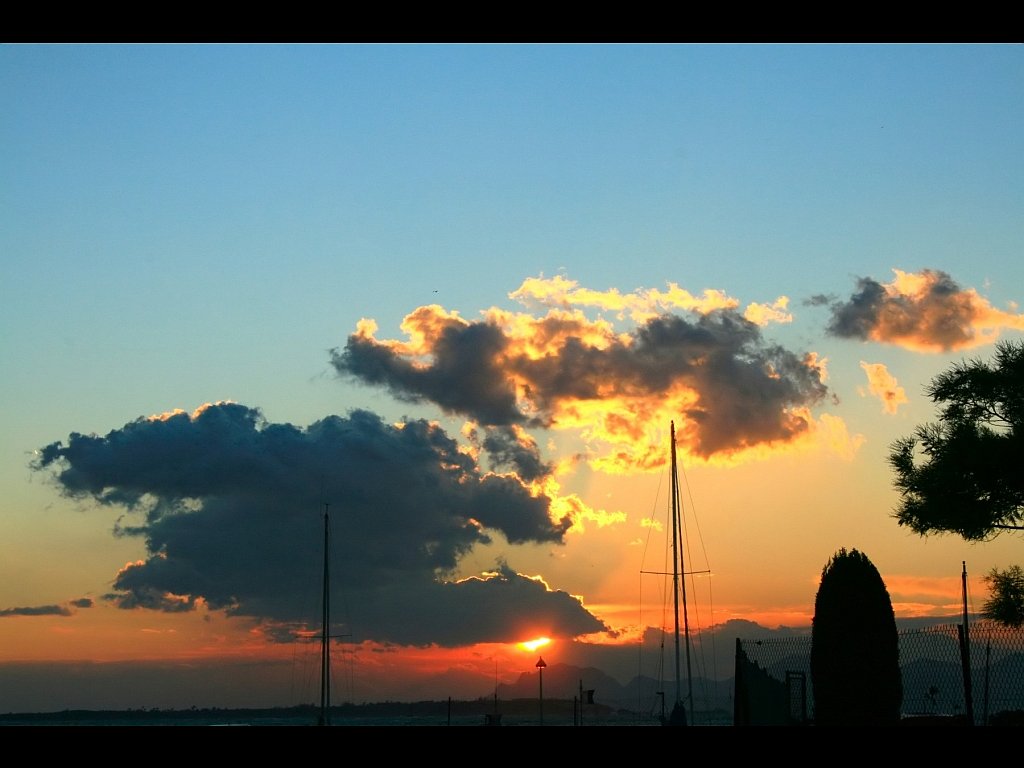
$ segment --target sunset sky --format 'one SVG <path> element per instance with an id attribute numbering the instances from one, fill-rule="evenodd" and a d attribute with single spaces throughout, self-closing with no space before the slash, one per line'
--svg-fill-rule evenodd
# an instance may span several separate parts
<path id="1" fill-rule="evenodd" d="M 1019 536 L 972 545 L 954 536 L 920 537 L 896 524 L 889 445 L 937 415 L 924 390 L 935 375 L 964 360 L 992 360 L 996 342 L 1024 336 L 1024 48 L 1008 45 L 0 45 L 0 192 L 0 713 L 90 708 L 287 705 L 313 702 L 325 508 L 330 512 L 335 701 L 475 697 L 546 662 L 600 667 L 625 683 L 638 673 L 638 644 L 656 645 L 666 618 L 662 605 L 670 424 L 675 421 L 693 575 L 691 615 L 729 659 L 735 638 L 807 631 L 823 566 L 839 548 L 860 549 L 880 569 L 899 619 L 943 620 L 961 611 L 961 565 L 968 567 L 970 611 L 981 610 L 986 572 L 1024 562 Z"/>

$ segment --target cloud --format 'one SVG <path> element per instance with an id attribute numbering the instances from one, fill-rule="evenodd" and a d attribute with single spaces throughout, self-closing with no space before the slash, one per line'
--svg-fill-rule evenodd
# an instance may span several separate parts
<path id="1" fill-rule="evenodd" d="M 566 309 L 575 306 L 591 307 L 611 312 L 620 319 L 628 317 L 637 322 L 642 322 L 662 314 L 676 310 L 706 314 L 720 309 L 737 310 L 741 302 L 716 289 L 706 289 L 698 297 L 671 281 L 665 291 L 654 289 L 639 289 L 631 293 L 623 293 L 617 289 L 598 291 L 580 287 L 578 282 L 561 276 L 546 279 L 541 277 L 526 279 L 517 290 L 508 295 L 527 306 Z M 742 314 L 745 318 L 758 325 L 766 325 L 771 322 L 787 323 L 792 321 L 792 315 L 787 312 L 788 298 L 782 295 L 770 304 L 751 303 Z"/>
<path id="2" fill-rule="evenodd" d="M 48 605 L 0 609 L 0 618 L 19 616 L 56 616 L 67 617 L 72 616 L 74 612 L 71 608 L 89 608 L 93 606 L 92 598 L 78 598 L 59 605 Z"/>
<path id="3" fill-rule="evenodd" d="M 469 424 L 463 433 L 485 450 L 489 456 L 492 465 L 497 468 L 509 468 L 525 481 L 529 482 L 543 478 L 552 473 L 552 465 L 541 459 L 539 448 L 532 437 L 516 424 L 505 427 L 485 427 L 482 440 L 475 425 Z"/>
<path id="4" fill-rule="evenodd" d="M 449 414 L 457 414 L 492 428 L 518 427 L 579 430 L 585 440 L 606 446 L 590 459 L 607 470 L 654 469 L 665 462 L 662 438 L 671 419 L 682 421 L 677 431 L 682 449 L 699 458 L 732 457 L 750 450 L 795 442 L 816 426 L 805 414 L 828 395 L 823 364 L 814 354 L 796 354 L 763 338 L 760 324 L 785 317 L 786 299 L 747 308 L 754 321 L 739 313 L 737 301 L 708 290 L 700 299 L 672 285 L 668 292 L 638 291 L 633 294 L 588 291 L 563 278 L 531 278 L 509 296 L 541 310 L 537 315 L 492 309 L 473 322 L 436 305 L 418 307 L 401 324 L 406 340 L 377 339 L 375 320 L 361 320 L 343 348 L 331 350 L 331 361 L 337 372 L 366 384 L 384 387 L 400 401 L 433 403 Z M 624 328 L 605 318 L 588 318 L 579 307 L 593 307 L 615 313 Z M 688 311 L 687 318 L 668 312 L 672 307 Z M 483 447 L 502 456 L 502 444 Z"/>
<path id="5" fill-rule="evenodd" d="M 945 271 L 925 269 L 916 274 L 894 269 L 895 278 L 891 283 L 883 284 L 866 277 L 858 279 L 856 292 L 845 302 L 830 301 L 821 296 L 814 297 L 810 303 L 818 305 L 830 303 L 831 319 L 826 332 L 837 337 L 881 342 L 925 352 L 938 352 L 970 348 L 992 343 L 1003 328 L 1024 330 L 1024 315 L 1001 311 L 994 308 L 973 289 L 962 289 Z"/>
<path id="6" fill-rule="evenodd" d="M 454 648 L 467 643 L 530 638 L 541 636 L 578 636 L 606 630 L 605 626 L 591 615 L 576 598 L 562 591 L 553 591 L 541 580 L 516 573 L 502 562 L 495 572 L 454 582 L 434 582 L 414 591 L 395 584 L 382 585 L 373 590 L 374 598 L 364 606 L 369 623 L 383 629 L 383 634 L 397 642 L 415 645 L 435 644 Z"/>
<path id="7" fill-rule="evenodd" d="M 0 609 L 0 618 L 6 617 L 23 616 L 69 616 L 73 614 L 67 606 L 61 605 L 42 605 L 44 606 L 19 607 L 4 609 Z"/>
<path id="8" fill-rule="evenodd" d="M 506 633 L 540 623 L 553 635 L 572 636 L 606 629 L 576 598 L 514 572 L 508 565 L 478 579 L 451 580 L 462 557 L 499 534 L 510 543 L 562 544 L 573 518 L 553 516 L 553 499 L 530 488 L 517 475 L 489 473 L 438 426 L 419 419 L 390 426 L 368 411 L 327 417 L 306 428 L 265 422 L 258 410 L 234 403 L 219 403 L 136 420 L 103 436 L 72 433 L 66 443 L 55 442 L 40 450 L 34 469 L 49 471 L 65 494 L 127 509 L 118 533 L 145 539 L 148 556 L 119 570 L 108 598 L 123 608 L 146 608 L 170 612 L 207 608 L 279 624 L 308 620 L 317 601 L 323 548 L 322 513 L 325 503 L 330 516 L 332 576 L 345 591 L 353 639 L 412 644 L 458 644 L 519 639 Z M 494 448 L 509 462 L 521 467 L 530 463 L 507 440 Z"/>
<path id="9" fill-rule="evenodd" d="M 868 393 L 879 398 L 882 402 L 885 413 L 896 414 L 899 406 L 909 402 L 903 387 L 899 386 L 896 378 L 890 374 L 885 365 L 880 363 L 873 364 L 862 361 L 860 363 L 868 378 Z M 862 389 L 861 394 L 865 394 Z"/>

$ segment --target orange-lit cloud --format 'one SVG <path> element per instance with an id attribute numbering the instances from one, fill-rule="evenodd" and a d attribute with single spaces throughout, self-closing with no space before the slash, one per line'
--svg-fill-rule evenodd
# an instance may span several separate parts
<path id="1" fill-rule="evenodd" d="M 641 289 L 631 293 L 623 293 L 617 289 L 598 291 L 579 287 L 578 282 L 561 276 L 550 278 L 527 278 L 509 297 L 529 307 L 555 308 L 590 307 L 612 313 L 620 319 L 629 318 L 637 322 L 643 322 L 666 312 L 678 310 L 700 314 L 708 314 L 717 310 L 738 310 L 739 301 L 716 289 L 705 289 L 698 297 L 671 281 L 666 290 L 652 289 Z M 743 313 L 744 317 L 757 325 L 766 325 L 772 322 L 787 323 L 792 321 L 792 315 L 787 311 L 788 297 L 780 297 L 770 304 L 751 303 Z"/>
<path id="2" fill-rule="evenodd" d="M 886 285 L 869 278 L 859 278 L 856 292 L 846 302 L 832 302 L 824 297 L 816 297 L 811 303 L 831 303 L 832 318 L 827 331 L 834 336 L 886 343 L 924 352 L 938 352 L 977 347 L 994 342 L 1002 329 L 1024 330 L 1024 315 L 996 309 L 974 289 L 961 287 L 946 273 L 939 270 L 925 269 L 916 274 L 894 269 L 895 279 Z"/>
<path id="3" fill-rule="evenodd" d="M 896 378 L 890 374 L 885 365 L 880 363 L 873 364 L 861 361 L 860 365 L 867 375 L 868 381 L 868 393 L 880 399 L 886 413 L 895 414 L 900 406 L 909 402 L 903 387 L 899 386 Z M 865 391 L 861 390 L 862 396 Z"/>
<path id="4" fill-rule="evenodd" d="M 760 326 L 765 326 L 772 322 L 781 323 L 787 323 L 792 322 L 793 316 L 788 310 L 788 297 L 781 297 L 771 304 L 763 304 L 753 303 L 749 305 L 744 312 L 744 318 Z"/>
<path id="5" fill-rule="evenodd" d="M 178 417 L 186 415 L 186 411 L 180 408 L 176 408 L 168 411 L 157 414 L 150 415 L 146 420 L 151 421 L 158 421 L 165 422 Z M 232 404 L 234 401 L 226 400 L 214 402 L 208 402 L 201 405 L 194 409 L 190 416 L 193 419 L 197 419 L 208 409 L 227 404 Z"/>
<path id="6" fill-rule="evenodd" d="M 713 290 L 698 297 L 672 284 L 667 291 L 591 291 L 563 277 L 528 279 L 510 296 L 544 312 L 537 315 L 490 309 L 477 321 L 466 320 L 436 305 L 418 307 L 401 323 L 406 340 L 377 340 L 374 321 L 361 321 L 343 349 L 331 351 L 334 368 L 367 384 L 383 386 L 401 400 L 433 402 L 446 412 L 463 415 L 488 428 L 528 427 L 575 431 L 591 447 L 586 459 L 605 472 L 660 469 L 666 459 L 663 441 L 669 421 L 677 420 L 681 451 L 703 461 L 741 461 L 804 441 L 816 426 L 808 411 L 827 397 L 825 362 L 812 352 L 796 354 L 763 339 L 760 328 L 764 323 L 789 321 L 785 296 L 770 304 L 753 304 L 741 315 L 737 301 Z M 605 317 L 588 318 L 581 306 L 613 313 L 621 327 Z M 671 313 L 683 309 L 687 317 Z"/>
<path id="7" fill-rule="evenodd" d="M 646 319 L 659 313 L 665 309 L 680 309 L 705 313 L 717 309 L 738 307 L 738 302 L 717 290 L 705 290 L 700 298 L 671 282 L 665 292 L 655 289 L 638 291 L 625 294 L 614 288 L 606 291 L 598 291 L 579 287 L 578 282 L 561 276 L 551 278 L 527 278 L 509 297 L 528 306 L 555 307 L 567 308 L 573 306 L 593 307 L 614 313 L 621 317 L 631 317 L 635 319 Z"/>
<path id="8" fill-rule="evenodd" d="M 956 615 L 962 611 L 962 580 L 958 577 L 927 577 L 899 574 L 885 576 L 885 582 L 897 616 L 906 618 Z M 968 580 L 970 593 L 976 595 L 986 595 L 989 589 L 981 575 Z"/>
<path id="9" fill-rule="evenodd" d="M 626 522 L 626 513 L 615 510 L 595 509 L 589 505 L 577 494 L 562 494 L 561 487 L 556 474 L 552 473 L 534 480 L 531 484 L 532 491 L 535 495 L 549 499 L 551 514 L 557 519 L 573 520 L 573 524 L 568 533 L 583 534 L 591 523 L 598 528 L 602 528 Z"/>

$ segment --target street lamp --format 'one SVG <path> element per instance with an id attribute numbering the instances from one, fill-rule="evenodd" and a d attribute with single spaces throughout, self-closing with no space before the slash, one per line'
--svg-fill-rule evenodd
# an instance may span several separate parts
<path id="1" fill-rule="evenodd" d="M 536 665 L 539 671 L 539 701 L 540 725 L 543 725 L 543 669 L 547 666 L 542 657 L 540 657 Z"/>

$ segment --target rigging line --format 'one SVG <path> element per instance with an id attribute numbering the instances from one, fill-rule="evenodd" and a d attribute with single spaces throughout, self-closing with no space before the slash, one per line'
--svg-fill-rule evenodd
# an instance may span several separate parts
<path id="1" fill-rule="evenodd" d="M 291 673 L 292 701 L 297 704 L 307 704 L 315 700 L 316 696 L 315 692 L 319 682 L 319 652 L 314 646 L 319 634 L 310 629 L 311 621 L 301 621 L 293 623 L 292 634 L 293 655 Z"/>
<path id="2" fill-rule="evenodd" d="M 703 561 L 708 567 L 708 573 L 710 573 L 710 565 L 699 521 L 696 515 L 696 506 L 692 495 L 692 491 L 689 481 L 686 477 L 685 468 L 680 461 L 679 466 L 679 471 L 683 477 L 684 485 L 686 489 L 694 524 L 696 528 L 697 538 L 700 542 Z M 687 537 L 686 541 L 688 556 L 692 537 Z M 686 516 L 682 514 L 682 519 L 686 522 Z"/>
<path id="3" fill-rule="evenodd" d="M 647 560 L 654 532 L 661 526 L 658 509 L 662 484 L 665 476 L 664 472 L 658 475 L 658 483 L 650 514 L 647 519 L 647 534 L 641 558 L 639 601 L 639 625 L 640 637 L 638 645 L 638 671 L 643 672 L 643 659 L 645 652 L 646 631 L 643 616 L 643 589 L 644 575 L 658 575 L 663 577 L 658 581 L 661 613 L 658 623 L 660 630 L 660 637 L 656 668 L 656 678 L 660 686 L 664 689 L 665 661 L 665 642 L 668 606 L 668 570 L 669 547 L 664 547 L 661 571 L 650 571 L 643 569 Z M 641 685 L 638 689 L 638 711 L 643 712 L 643 691 Z"/>
<path id="4" fill-rule="evenodd" d="M 641 558 L 640 583 L 640 630 L 641 634 L 640 643 L 640 651 L 642 655 L 644 642 L 643 607 L 643 575 L 651 573 L 659 573 L 646 571 L 643 567 L 647 560 L 653 534 L 659 525 L 658 508 L 660 495 L 664 473 L 658 476 L 658 483 L 650 514 L 647 519 L 647 534 Z M 664 580 L 662 580 L 660 593 L 662 612 L 659 626 L 664 628 L 666 607 L 665 602 L 665 594 L 666 590 Z M 667 552 L 663 552 L 664 558 L 660 574 L 664 576 L 667 563 Z"/>
<path id="5" fill-rule="evenodd" d="M 687 625 L 687 675 L 689 691 L 687 704 L 692 714 L 696 705 L 693 688 L 693 673 L 691 667 L 691 655 L 695 661 L 699 674 L 699 693 L 707 705 L 712 699 L 709 690 L 707 651 L 702 630 L 701 605 L 696 587 L 696 574 L 705 572 L 691 568 L 688 572 L 684 567 L 681 575 L 684 581 L 688 579 L 693 613 L 696 619 L 696 629 L 691 632 L 688 612 L 684 612 Z M 685 505 L 680 502 L 679 509 L 681 545 L 686 549 L 686 562 L 694 562 L 688 532 L 693 526 L 688 523 Z M 691 487 L 686 483 L 688 496 L 691 502 L 691 517 L 694 517 Z M 714 637 L 712 633 L 712 654 L 714 653 Z M 684 590 L 684 607 L 686 603 Z M 712 655 L 712 664 L 715 661 Z M 710 581 L 708 587 L 710 593 Z"/>
<path id="6" fill-rule="evenodd" d="M 347 520 L 343 509 L 341 513 L 336 512 L 332 520 L 332 544 L 335 548 L 335 562 L 332 568 L 332 614 L 337 612 L 340 604 L 340 618 L 332 620 L 332 625 L 350 629 L 347 633 L 330 635 L 337 641 L 349 637 L 351 646 L 348 650 L 336 643 L 344 661 L 348 662 L 342 671 L 346 673 L 350 698 L 355 699 L 357 651 L 359 646 L 353 639 L 352 629 L 353 625 L 350 592 L 347 588 L 346 568 L 348 561 L 343 552 L 338 554 L 338 546 L 344 547 L 345 539 L 342 535 L 342 526 Z"/>
<path id="7" fill-rule="evenodd" d="M 686 475 L 685 467 L 683 462 L 679 462 L 678 471 L 682 476 L 688 499 L 694 526 L 695 526 L 703 560 L 707 567 L 706 571 L 691 570 L 689 574 L 692 592 L 697 595 L 695 575 L 699 573 L 706 573 L 708 577 L 708 599 L 711 622 L 712 666 L 717 679 L 717 656 L 715 644 L 713 595 L 711 587 L 711 580 L 712 572 L 698 517 L 690 483 Z M 692 537 L 686 536 L 685 540 L 689 562 L 694 562 L 690 549 Z M 700 631 L 699 603 L 694 602 L 698 621 L 698 635 L 703 646 L 703 637 Z M 684 513 L 681 517 L 685 526 L 687 522 L 687 517 Z"/>
<path id="8" fill-rule="evenodd" d="M 315 632 L 312 627 L 319 627 L 322 604 L 322 571 L 318 568 L 303 569 L 304 580 L 299 603 L 299 619 L 292 623 L 292 634 L 293 652 L 291 676 L 292 701 L 305 704 L 316 699 L 321 673 L 319 666 L 321 655 L 315 648 L 315 643 L 322 634 L 322 628 Z M 323 545 L 323 527 L 317 526 L 307 547 L 318 552 Z M 321 475 L 320 499 L 316 514 L 322 523 L 324 506 L 323 476 Z M 299 514 L 304 522 L 307 512 L 303 511 Z"/>
<path id="9" fill-rule="evenodd" d="M 663 476 L 659 476 L 657 489 L 651 512 L 648 518 L 647 531 L 647 538 L 644 543 L 644 547 L 641 558 L 641 573 L 646 560 L 648 551 L 650 546 L 652 533 L 657 524 L 657 510 L 658 500 L 660 496 L 661 484 Z"/>
<path id="10" fill-rule="evenodd" d="M 977 615 L 978 613 L 975 605 L 973 591 L 970 584 L 970 579 L 968 579 L 966 588 L 968 597 L 969 606 L 972 614 Z"/>

